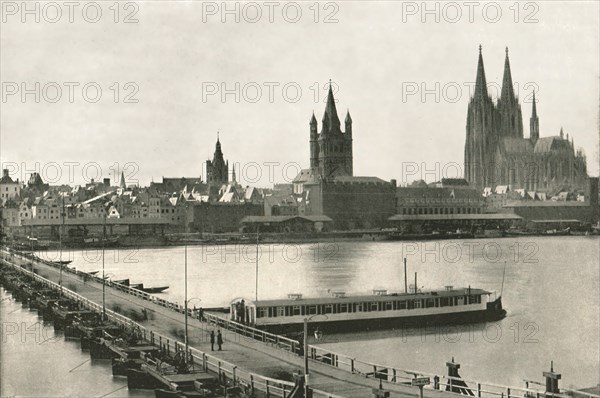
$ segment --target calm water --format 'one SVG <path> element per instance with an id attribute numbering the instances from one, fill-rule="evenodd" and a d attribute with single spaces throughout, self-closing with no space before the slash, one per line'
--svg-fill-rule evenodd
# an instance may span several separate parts
<path id="1" fill-rule="evenodd" d="M 554 360 L 555 370 L 562 373 L 561 386 L 588 387 L 599 383 L 600 331 L 600 292 L 599 239 L 594 237 L 559 237 L 537 238 L 526 237 L 510 239 L 425 242 L 350 242 L 292 245 L 260 245 L 258 295 L 260 299 L 281 298 L 294 291 L 309 296 L 325 296 L 331 290 L 368 294 L 375 287 L 399 292 L 404 289 L 403 256 L 408 258 L 409 283 L 414 283 L 414 271 L 418 272 L 418 286 L 423 289 L 437 289 L 447 285 L 482 288 L 500 293 L 504 269 L 503 303 L 509 315 L 498 323 L 444 331 L 418 330 L 324 336 L 323 345 L 329 349 L 373 362 L 441 374 L 445 372 L 445 362 L 454 357 L 460 364 L 462 377 L 497 383 L 523 386 L 523 378 L 542 381 L 542 371 L 549 370 L 550 360 Z M 255 293 L 255 245 L 188 247 L 188 287 L 191 306 L 225 306 L 236 297 L 254 298 Z M 143 282 L 147 286 L 170 285 L 161 297 L 183 303 L 184 265 L 184 247 L 134 250 L 130 249 L 106 250 L 105 271 L 113 279 L 130 278 L 132 282 Z M 85 271 L 102 270 L 100 251 L 94 250 L 63 253 L 63 258 L 73 259 L 72 266 Z M 58 259 L 55 252 L 44 254 L 49 259 Z"/>

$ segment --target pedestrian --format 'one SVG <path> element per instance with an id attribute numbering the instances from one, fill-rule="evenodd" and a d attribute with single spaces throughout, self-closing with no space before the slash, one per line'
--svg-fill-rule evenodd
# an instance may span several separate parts
<path id="1" fill-rule="evenodd" d="M 211 347 L 211 351 L 215 351 L 214 350 L 215 337 L 214 330 L 211 330 L 210 337 Z"/>
<path id="2" fill-rule="evenodd" d="M 220 329 L 217 334 L 217 338 L 218 350 L 221 351 L 222 349 L 223 340 L 222 335 Z"/>

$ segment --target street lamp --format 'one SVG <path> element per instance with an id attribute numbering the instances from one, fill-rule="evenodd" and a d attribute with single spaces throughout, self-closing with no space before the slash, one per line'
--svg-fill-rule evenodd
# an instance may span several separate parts
<path id="1" fill-rule="evenodd" d="M 105 321 L 106 317 L 106 313 L 105 290 L 106 285 L 105 272 L 105 251 L 106 229 L 106 222 L 107 218 L 106 211 L 105 209 L 104 216 L 103 227 L 102 250 L 102 279 L 103 277 L 102 286 L 102 321 Z"/>
<path id="2" fill-rule="evenodd" d="M 311 316 L 304 318 L 304 330 L 303 332 L 304 336 L 303 340 L 304 350 L 304 372 L 305 376 L 304 389 L 305 394 L 303 395 L 307 398 L 309 389 L 308 386 L 309 377 L 308 352 L 308 322 L 313 318 L 319 316 L 324 316 L 326 320 L 328 317 L 324 314 L 315 314 Z"/>

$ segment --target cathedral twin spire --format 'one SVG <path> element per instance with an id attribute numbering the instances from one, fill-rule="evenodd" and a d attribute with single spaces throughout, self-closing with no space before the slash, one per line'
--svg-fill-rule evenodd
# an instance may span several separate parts
<path id="1" fill-rule="evenodd" d="M 496 106 L 498 112 L 499 128 L 500 137 L 508 137 L 523 138 L 523 131 L 521 109 L 518 98 L 515 94 L 513 84 L 509 58 L 507 46 L 504 67 L 503 79 L 500 96 Z M 480 44 L 475 90 L 473 99 L 480 101 L 487 101 L 489 97 L 488 93 L 482 54 L 482 48 Z"/>

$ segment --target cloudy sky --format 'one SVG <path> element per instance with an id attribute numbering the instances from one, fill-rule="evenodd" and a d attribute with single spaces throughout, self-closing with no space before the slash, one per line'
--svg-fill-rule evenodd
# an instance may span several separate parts
<path id="1" fill-rule="evenodd" d="M 320 123 L 329 78 L 334 84 L 341 119 L 348 108 L 354 121 L 354 173 L 404 181 L 455 176 L 463 162 L 466 110 L 476 71 L 478 45 L 482 45 L 487 79 L 494 94 L 502 79 L 505 51 L 508 45 L 513 79 L 522 104 L 525 137 L 530 133 L 531 93 L 535 88 L 542 136 L 557 135 L 562 127 L 587 154 L 589 174 L 598 175 L 599 105 L 599 5 L 598 1 L 476 2 L 428 2 L 425 10 L 422 2 L 363 1 L 268 3 L 215 2 L 181 1 L 119 2 L 80 2 L 72 8 L 60 3 L 31 3 L 31 14 L 22 9 L 22 2 L 3 2 L 0 37 L 2 94 L 0 132 L 0 161 L 19 179 L 37 169 L 49 182 L 80 183 L 100 175 L 114 179 L 124 170 L 127 182 L 147 183 L 166 177 L 201 177 L 205 160 L 212 156 L 218 130 L 226 159 L 236 164 L 243 183 L 265 186 L 291 179 L 299 167 L 309 166 L 308 125 L 313 110 Z"/>

